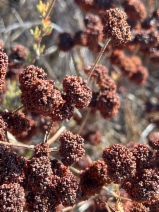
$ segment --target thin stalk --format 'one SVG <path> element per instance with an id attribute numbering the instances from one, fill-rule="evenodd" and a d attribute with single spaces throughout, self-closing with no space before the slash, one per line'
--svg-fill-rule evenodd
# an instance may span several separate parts
<path id="1" fill-rule="evenodd" d="M 118 199 L 120 198 L 122 200 L 129 201 L 133 201 L 131 199 L 122 197 L 117 195 L 115 192 L 111 191 L 109 191 L 109 189 L 107 187 L 103 186 L 103 189 L 108 192 L 109 192 L 110 195 Z"/>
<path id="2" fill-rule="evenodd" d="M 46 132 L 44 140 L 44 143 L 47 143 L 48 139 L 50 135 L 51 131 L 52 128 L 54 123 L 53 120 L 52 120 L 50 125 L 47 131 Z"/>
<path id="3" fill-rule="evenodd" d="M 47 144 L 50 145 L 55 141 L 56 141 L 61 134 L 66 130 L 66 127 L 64 126 L 62 126 L 56 133 L 53 137 L 46 141 Z"/>
<path id="4" fill-rule="evenodd" d="M 79 129 L 78 133 L 79 135 L 82 131 L 87 121 L 90 114 L 90 110 L 89 107 L 86 115 Z"/>
<path id="5" fill-rule="evenodd" d="M 45 18 L 49 17 L 50 14 L 53 8 L 56 1 L 57 0 L 52 0 L 47 11 L 46 12 L 44 19 L 47 19 Z"/>
<path id="6" fill-rule="evenodd" d="M 22 104 L 21 106 L 12 112 L 12 114 L 16 113 L 17 112 L 24 107 Z"/>
<path id="7" fill-rule="evenodd" d="M 70 170 L 77 175 L 81 174 L 79 173 L 81 172 L 77 169 L 71 166 L 70 165 Z"/>
<path id="8" fill-rule="evenodd" d="M 34 145 L 27 145 L 20 143 L 10 143 L 2 141 L 0 141 L 0 144 L 3 144 L 9 146 L 22 147 L 28 149 L 34 150 Z"/>
<path id="9" fill-rule="evenodd" d="M 98 55 L 92 67 L 91 67 L 89 75 L 87 79 L 87 83 L 88 83 L 94 70 L 95 70 L 96 65 L 98 64 L 106 48 L 111 40 L 112 39 L 107 39 L 104 44 L 104 45 Z"/>

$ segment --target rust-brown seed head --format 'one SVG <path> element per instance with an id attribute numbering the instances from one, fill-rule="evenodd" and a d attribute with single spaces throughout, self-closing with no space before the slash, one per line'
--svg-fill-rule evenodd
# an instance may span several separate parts
<path id="1" fill-rule="evenodd" d="M 131 40 L 131 36 L 130 27 L 127 23 L 126 21 L 127 17 L 126 13 L 117 8 L 115 9 L 106 10 L 104 14 L 103 12 L 104 27 L 103 32 L 106 39 L 111 39 L 114 46 L 121 44 L 125 44 L 127 42 Z"/>

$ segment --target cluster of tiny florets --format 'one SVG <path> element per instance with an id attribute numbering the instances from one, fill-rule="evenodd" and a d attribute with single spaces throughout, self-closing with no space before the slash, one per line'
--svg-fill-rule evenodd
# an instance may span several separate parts
<path id="1" fill-rule="evenodd" d="M 108 174 L 110 177 L 114 182 L 115 183 L 120 183 L 126 180 L 135 175 L 136 171 L 136 164 L 135 159 L 133 155 L 128 148 L 125 147 L 119 144 L 115 144 L 110 147 L 104 149 L 103 154 L 103 159 L 106 164 L 108 167 Z"/>
<path id="2" fill-rule="evenodd" d="M 77 134 L 75 134 L 75 135 L 68 131 L 61 135 L 59 139 L 60 143 L 59 153 L 61 157 L 61 161 L 62 161 L 64 165 L 69 166 L 70 166 L 75 162 L 79 161 L 79 159 L 83 157 L 85 153 L 84 146 L 84 139 L 80 136 Z"/>
<path id="3" fill-rule="evenodd" d="M 94 194 L 99 193 L 101 189 L 104 184 L 109 183 L 110 183 L 110 179 L 108 178 L 107 171 L 107 167 L 103 161 L 98 160 L 98 161 L 92 163 L 89 168 L 84 169 L 86 170 L 81 171 L 80 176 L 80 184 L 82 191 L 85 197 L 86 196 L 90 196 Z"/>
<path id="4" fill-rule="evenodd" d="M 102 18 L 103 16 L 104 27 L 103 31 L 105 38 L 110 39 L 112 40 L 112 44 L 115 46 L 121 44 L 123 44 L 131 40 L 130 26 L 128 25 L 126 21 L 127 17 L 126 13 L 117 8 L 115 9 L 106 10 L 105 13 L 104 11 Z"/>
<path id="5" fill-rule="evenodd" d="M 90 88 L 88 87 L 86 82 L 82 80 L 82 78 L 81 77 L 73 76 L 66 76 L 63 80 L 63 87 L 66 94 L 64 98 L 71 104 L 76 106 L 78 108 L 82 108 L 88 106 L 91 100 L 92 94 L 92 92 Z"/>

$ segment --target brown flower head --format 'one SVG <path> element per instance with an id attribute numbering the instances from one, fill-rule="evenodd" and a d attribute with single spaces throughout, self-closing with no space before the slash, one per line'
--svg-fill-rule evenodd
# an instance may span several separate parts
<path id="1" fill-rule="evenodd" d="M 84 21 L 86 26 L 87 43 L 87 46 L 91 48 L 91 49 L 96 48 L 97 44 L 102 41 L 103 37 L 103 25 L 99 16 L 92 14 L 88 14 L 85 19 Z"/>
<path id="2" fill-rule="evenodd" d="M 151 132 L 148 136 L 148 142 L 150 146 L 154 149 L 159 150 L 159 133 L 157 132 Z"/>
<path id="3" fill-rule="evenodd" d="M 19 112 L 20 113 L 13 113 L 6 111 L 2 112 L 1 114 L 3 118 L 6 123 L 7 127 L 7 130 L 13 134 L 15 136 L 19 136 L 23 133 L 29 130 L 30 129 L 30 125 L 29 118 L 28 120 L 24 114 Z"/>
<path id="4" fill-rule="evenodd" d="M 115 144 L 110 147 L 104 149 L 103 154 L 103 159 L 106 164 L 108 167 L 108 174 L 110 178 L 111 179 L 115 182 L 113 183 L 119 183 L 119 184 L 126 180 L 135 175 L 136 171 L 136 165 L 134 156 L 132 154 L 129 149 L 124 146 L 120 144 Z"/>
<path id="5" fill-rule="evenodd" d="M 63 80 L 63 87 L 66 94 L 65 98 L 69 104 L 73 104 L 78 108 L 82 108 L 88 106 L 91 100 L 92 94 L 91 90 L 90 89 L 85 81 L 83 82 L 81 77 L 73 76 L 66 76 Z"/>
<path id="6" fill-rule="evenodd" d="M 38 157 L 35 156 L 30 159 L 32 160 L 28 160 L 27 165 L 27 167 L 25 171 L 26 177 L 27 182 L 26 183 L 30 191 L 37 192 L 41 193 L 47 190 L 48 186 L 52 184 L 52 174 L 51 163 L 48 157 L 46 156 L 39 156 L 38 154 Z"/>
<path id="7" fill-rule="evenodd" d="M 13 183 L 17 182 L 18 183 L 22 183 L 24 179 L 24 168 L 26 164 L 26 159 L 20 156 L 19 156 L 8 147 L 4 146 L 5 145 L 0 145 L 0 171 L 1 175 L 0 176 L 0 184 L 7 183 Z"/>
<path id="8" fill-rule="evenodd" d="M 159 199 L 158 198 L 154 198 L 156 199 L 152 199 L 151 201 L 145 203 L 145 207 L 146 205 L 149 209 L 149 212 L 155 212 L 159 211 Z"/>
<path id="9" fill-rule="evenodd" d="M 59 35 L 59 41 L 58 46 L 59 50 L 67 52 L 68 51 L 72 48 L 73 48 L 74 44 L 74 40 L 70 33 L 65 32 L 60 34 Z"/>
<path id="10" fill-rule="evenodd" d="M 23 143 L 25 143 L 30 142 L 33 136 L 36 135 L 38 129 L 37 124 L 37 122 L 33 120 L 28 116 L 27 117 L 28 121 L 29 119 L 29 123 L 30 127 L 29 130 L 26 131 L 16 136 L 16 137 L 18 140 L 19 141 Z"/>
<path id="11" fill-rule="evenodd" d="M 10 54 L 9 57 L 9 61 L 20 60 L 21 61 L 25 61 L 26 57 L 27 59 L 28 53 L 29 55 L 28 49 L 25 49 L 27 48 L 21 45 L 15 45 L 12 49 Z"/>
<path id="12" fill-rule="evenodd" d="M 130 28 L 126 21 L 127 17 L 126 13 L 117 8 L 116 9 L 112 9 L 108 10 L 105 11 L 102 16 L 104 23 L 104 27 L 103 31 L 105 38 L 111 39 L 114 46 L 121 44 L 121 45 L 126 43 L 127 42 L 131 40 L 131 37 Z"/>
<path id="13" fill-rule="evenodd" d="M 152 153 L 148 147 L 147 145 L 143 144 L 139 144 L 131 150 L 132 153 L 135 158 L 136 162 L 136 167 L 137 171 L 141 172 L 142 169 L 149 168 L 150 166 L 150 161 L 152 158 Z"/>
<path id="14" fill-rule="evenodd" d="M 88 196 L 88 197 L 100 192 L 101 188 L 105 185 L 103 184 L 110 183 L 110 180 L 107 175 L 107 167 L 103 161 L 98 160 L 98 161 L 93 162 L 90 166 L 91 167 L 84 169 L 86 170 L 81 171 L 80 176 L 80 183 L 81 189 L 84 195 L 84 196 Z"/>
<path id="15" fill-rule="evenodd" d="M 6 212 L 23 211 L 25 204 L 25 195 L 23 187 L 16 183 L 11 183 L 9 184 L 4 184 L 0 186 L 0 204 L 1 212 Z"/>
<path id="16" fill-rule="evenodd" d="M 32 192 L 29 192 L 26 196 L 26 208 L 28 212 L 38 211 L 39 212 L 46 212 L 44 211 L 56 212 L 55 206 L 56 206 L 55 202 L 58 203 L 58 198 L 53 195 L 52 190 L 51 191 L 47 191 L 42 193 L 42 194 L 35 192 L 36 193 Z"/>
<path id="17" fill-rule="evenodd" d="M 39 80 L 34 83 L 33 82 L 29 92 L 27 93 L 23 93 L 21 97 L 22 102 L 25 107 L 28 111 L 37 111 L 41 114 L 45 116 L 48 116 L 53 117 L 57 110 L 59 111 L 63 106 L 63 105 L 65 102 L 62 98 L 60 91 L 59 91 L 56 89 L 54 89 L 54 81 L 50 80 Z"/>
<path id="18" fill-rule="evenodd" d="M 70 166 L 75 162 L 79 161 L 79 159 L 83 157 L 85 153 L 84 146 L 84 139 L 80 136 L 77 134 L 73 135 L 71 132 L 67 131 L 62 134 L 59 139 L 60 143 L 59 153 L 61 157 L 61 161 L 62 161 L 64 165 L 69 166 Z"/>
<path id="19" fill-rule="evenodd" d="M 51 116 L 52 120 L 57 121 L 62 121 L 68 119 L 66 120 L 70 120 L 74 113 L 74 107 L 67 102 L 65 102 L 62 106 L 62 108 L 58 107 L 60 108 L 58 108 L 54 111 L 53 112 Z M 65 99 L 64 94 L 63 97 L 62 95 L 63 99 Z"/>
<path id="20" fill-rule="evenodd" d="M 125 58 L 125 55 L 123 51 L 118 49 L 115 49 L 112 53 L 110 57 L 110 60 L 112 64 L 116 65 L 120 65 L 122 60 Z"/>
<path id="21" fill-rule="evenodd" d="M 154 29 L 150 29 L 152 30 L 138 30 L 134 32 L 134 38 L 132 42 L 136 44 L 139 44 L 140 46 L 140 50 L 144 52 L 145 52 L 145 47 L 146 49 L 152 47 L 152 48 L 156 47 L 159 43 L 159 38 L 158 31 Z"/>
<path id="22" fill-rule="evenodd" d="M 45 156 L 49 156 L 50 152 L 49 145 L 46 143 L 39 143 L 41 144 L 37 144 L 34 148 L 34 156 L 37 157 Z"/>
<path id="23" fill-rule="evenodd" d="M 112 118 L 118 113 L 118 109 L 120 105 L 120 101 L 118 96 L 116 92 L 114 91 L 103 91 L 100 95 L 97 102 L 97 108 L 101 113 L 101 114 L 105 119 L 108 118 Z"/>
<path id="24" fill-rule="evenodd" d="M 29 66 L 22 72 L 21 73 L 19 76 L 19 78 L 20 88 L 22 92 L 26 92 L 29 91 L 34 81 L 35 83 L 38 80 L 46 80 L 46 74 L 42 68 L 37 67 L 33 65 L 31 65 Z"/>
<path id="25" fill-rule="evenodd" d="M 66 173 L 60 180 L 57 187 L 57 190 L 59 197 L 60 200 L 63 205 L 63 206 L 67 207 L 68 206 L 73 206 L 76 202 L 77 201 L 78 189 L 79 185 L 77 177 L 76 177 L 68 170 Z"/>
<path id="26" fill-rule="evenodd" d="M 136 71 L 135 70 L 135 74 L 134 72 L 130 78 L 129 77 L 130 81 L 131 81 L 138 85 L 145 84 L 149 74 L 148 71 L 149 70 L 145 67 L 143 66 L 139 66 L 141 67 L 138 67 Z"/>
<path id="27" fill-rule="evenodd" d="M 130 212 L 149 212 L 149 209 L 141 203 L 135 202 L 134 201 L 130 210 Z"/>
<path id="28" fill-rule="evenodd" d="M 91 78 L 95 79 L 96 83 L 101 87 L 105 87 L 106 81 L 108 81 L 108 77 L 110 79 L 107 74 L 108 74 L 108 70 L 105 66 L 101 65 L 96 65 L 95 69 L 92 74 L 91 77 Z M 90 66 L 89 66 L 85 68 L 85 72 L 88 74 L 90 73 L 91 67 L 94 65 Z"/>
<path id="29" fill-rule="evenodd" d="M 138 173 L 135 177 L 126 182 L 122 185 L 123 187 L 128 193 L 131 199 L 139 202 L 152 200 L 153 199 L 158 195 L 158 189 L 159 177 L 155 170 L 149 169 L 145 169 L 141 171 L 143 172 Z"/>
<path id="30" fill-rule="evenodd" d="M 125 11 L 129 17 L 133 20 L 137 21 L 141 21 L 145 19 L 147 15 L 146 8 L 144 4 L 145 3 L 141 3 L 143 2 L 139 0 L 125 0 L 122 5 L 124 7 Z"/>
<path id="31" fill-rule="evenodd" d="M 136 70 L 136 65 L 132 62 L 131 58 L 124 57 L 120 62 L 120 66 L 122 74 L 128 77 L 128 78 L 132 76 L 134 72 L 135 74 Z"/>
<path id="32" fill-rule="evenodd" d="M 97 145 L 100 143 L 101 143 L 101 135 L 100 131 L 96 130 L 97 131 L 89 131 L 84 137 L 85 141 L 91 144 L 92 145 L 96 146 Z"/>

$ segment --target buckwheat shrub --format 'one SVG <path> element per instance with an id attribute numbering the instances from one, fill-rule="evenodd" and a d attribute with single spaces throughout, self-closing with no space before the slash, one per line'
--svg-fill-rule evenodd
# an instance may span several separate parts
<path id="1" fill-rule="evenodd" d="M 59 41 L 58 46 L 59 50 L 67 52 L 68 51 L 72 49 L 74 45 L 74 40 L 70 33 L 65 32 L 60 34 L 59 35 Z"/>
<path id="2" fill-rule="evenodd" d="M 139 0 L 125 0 L 122 5 L 123 6 L 125 11 L 129 17 L 133 20 L 138 21 L 142 21 L 146 18 L 147 14 L 146 8 L 143 2 Z"/>
<path id="3" fill-rule="evenodd" d="M 70 131 L 67 131 L 62 134 L 59 139 L 60 142 L 59 153 L 61 157 L 61 161 L 62 161 L 64 165 L 69 166 L 70 166 L 75 162 L 79 161 L 79 159 L 83 157 L 85 153 L 84 146 L 84 140 L 81 136 L 77 134 L 73 135 Z"/>
<path id="4" fill-rule="evenodd" d="M 25 204 L 25 195 L 23 187 L 22 187 L 17 183 L 10 183 L 8 184 L 4 184 L 0 186 L 0 204 L 1 212 L 13 212 L 17 211 L 18 212 L 23 211 Z"/>
<path id="5" fill-rule="evenodd" d="M 114 183 L 119 183 L 119 184 L 128 179 L 134 176 L 136 172 L 136 164 L 135 159 L 133 155 L 128 148 L 120 144 L 115 144 L 103 150 L 103 159 L 106 164 L 108 168 L 108 174 L 110 178 L 111 179 L 112 179 Z"/>
<path id="6" fill-rule="evenodd" d="M 99 160 L 91 163 L 90 167 L 89 167 L 84 170 L 81 171 L 80 176 L 80 183 L 81 189 L 84 195 L 84 196 L 88 196 L 88 197 L 93 195 L 99 193 L 101 189 L 104 184 L 109 183 L 110 183 L 110 179 L 108 178 L 107 167 L 104 162 L 104 161 Z"/>
<path id="7" fill-rule="evenodd" d="M 115 9 L 106 10 L 102 15 L 102 17 L 104 28 L 103 30 L 104 36 L 107 39 L 111 39 L 113 45 L 116 46 L 120 44 L 124 44 L 131 40 L 131 36 L 130 27 L 127 23 L 126 21 L 127 17 L 126 13 L 117 8 Z"/>
<path id="8" fill-rule="evenodd" d="M 64 90 L 66 93 L 65 100 L 70 104 L 75 105 L 75 107 L 79 108 L 83 108 L 88 106 L 91 100 L 92 94 L 92 92 L 90 88 L 88 87 L 86 82 L 85 81 L 83 82 L 81 77 L 73 76 L 66 76 L 63 80 L 63 86 Z"/>
<path id="9" fill-rule="evenodd" d="M 111 63 L 115 65 L 120 65 L 122 60 L 125 58 L 125 55 L 123 51 L 119 49 L 115 49 L 112 53 L 109 59 L 110 59 Z"/>
<path id="10" fill-rule="evenodd" d="M 146 205 L 148 207 L 150 212 L 157 212 L 159 209 L 159 199 L 157 198 L 153 199 L 152 200 L 145 203 L 145 207 Z"/>

